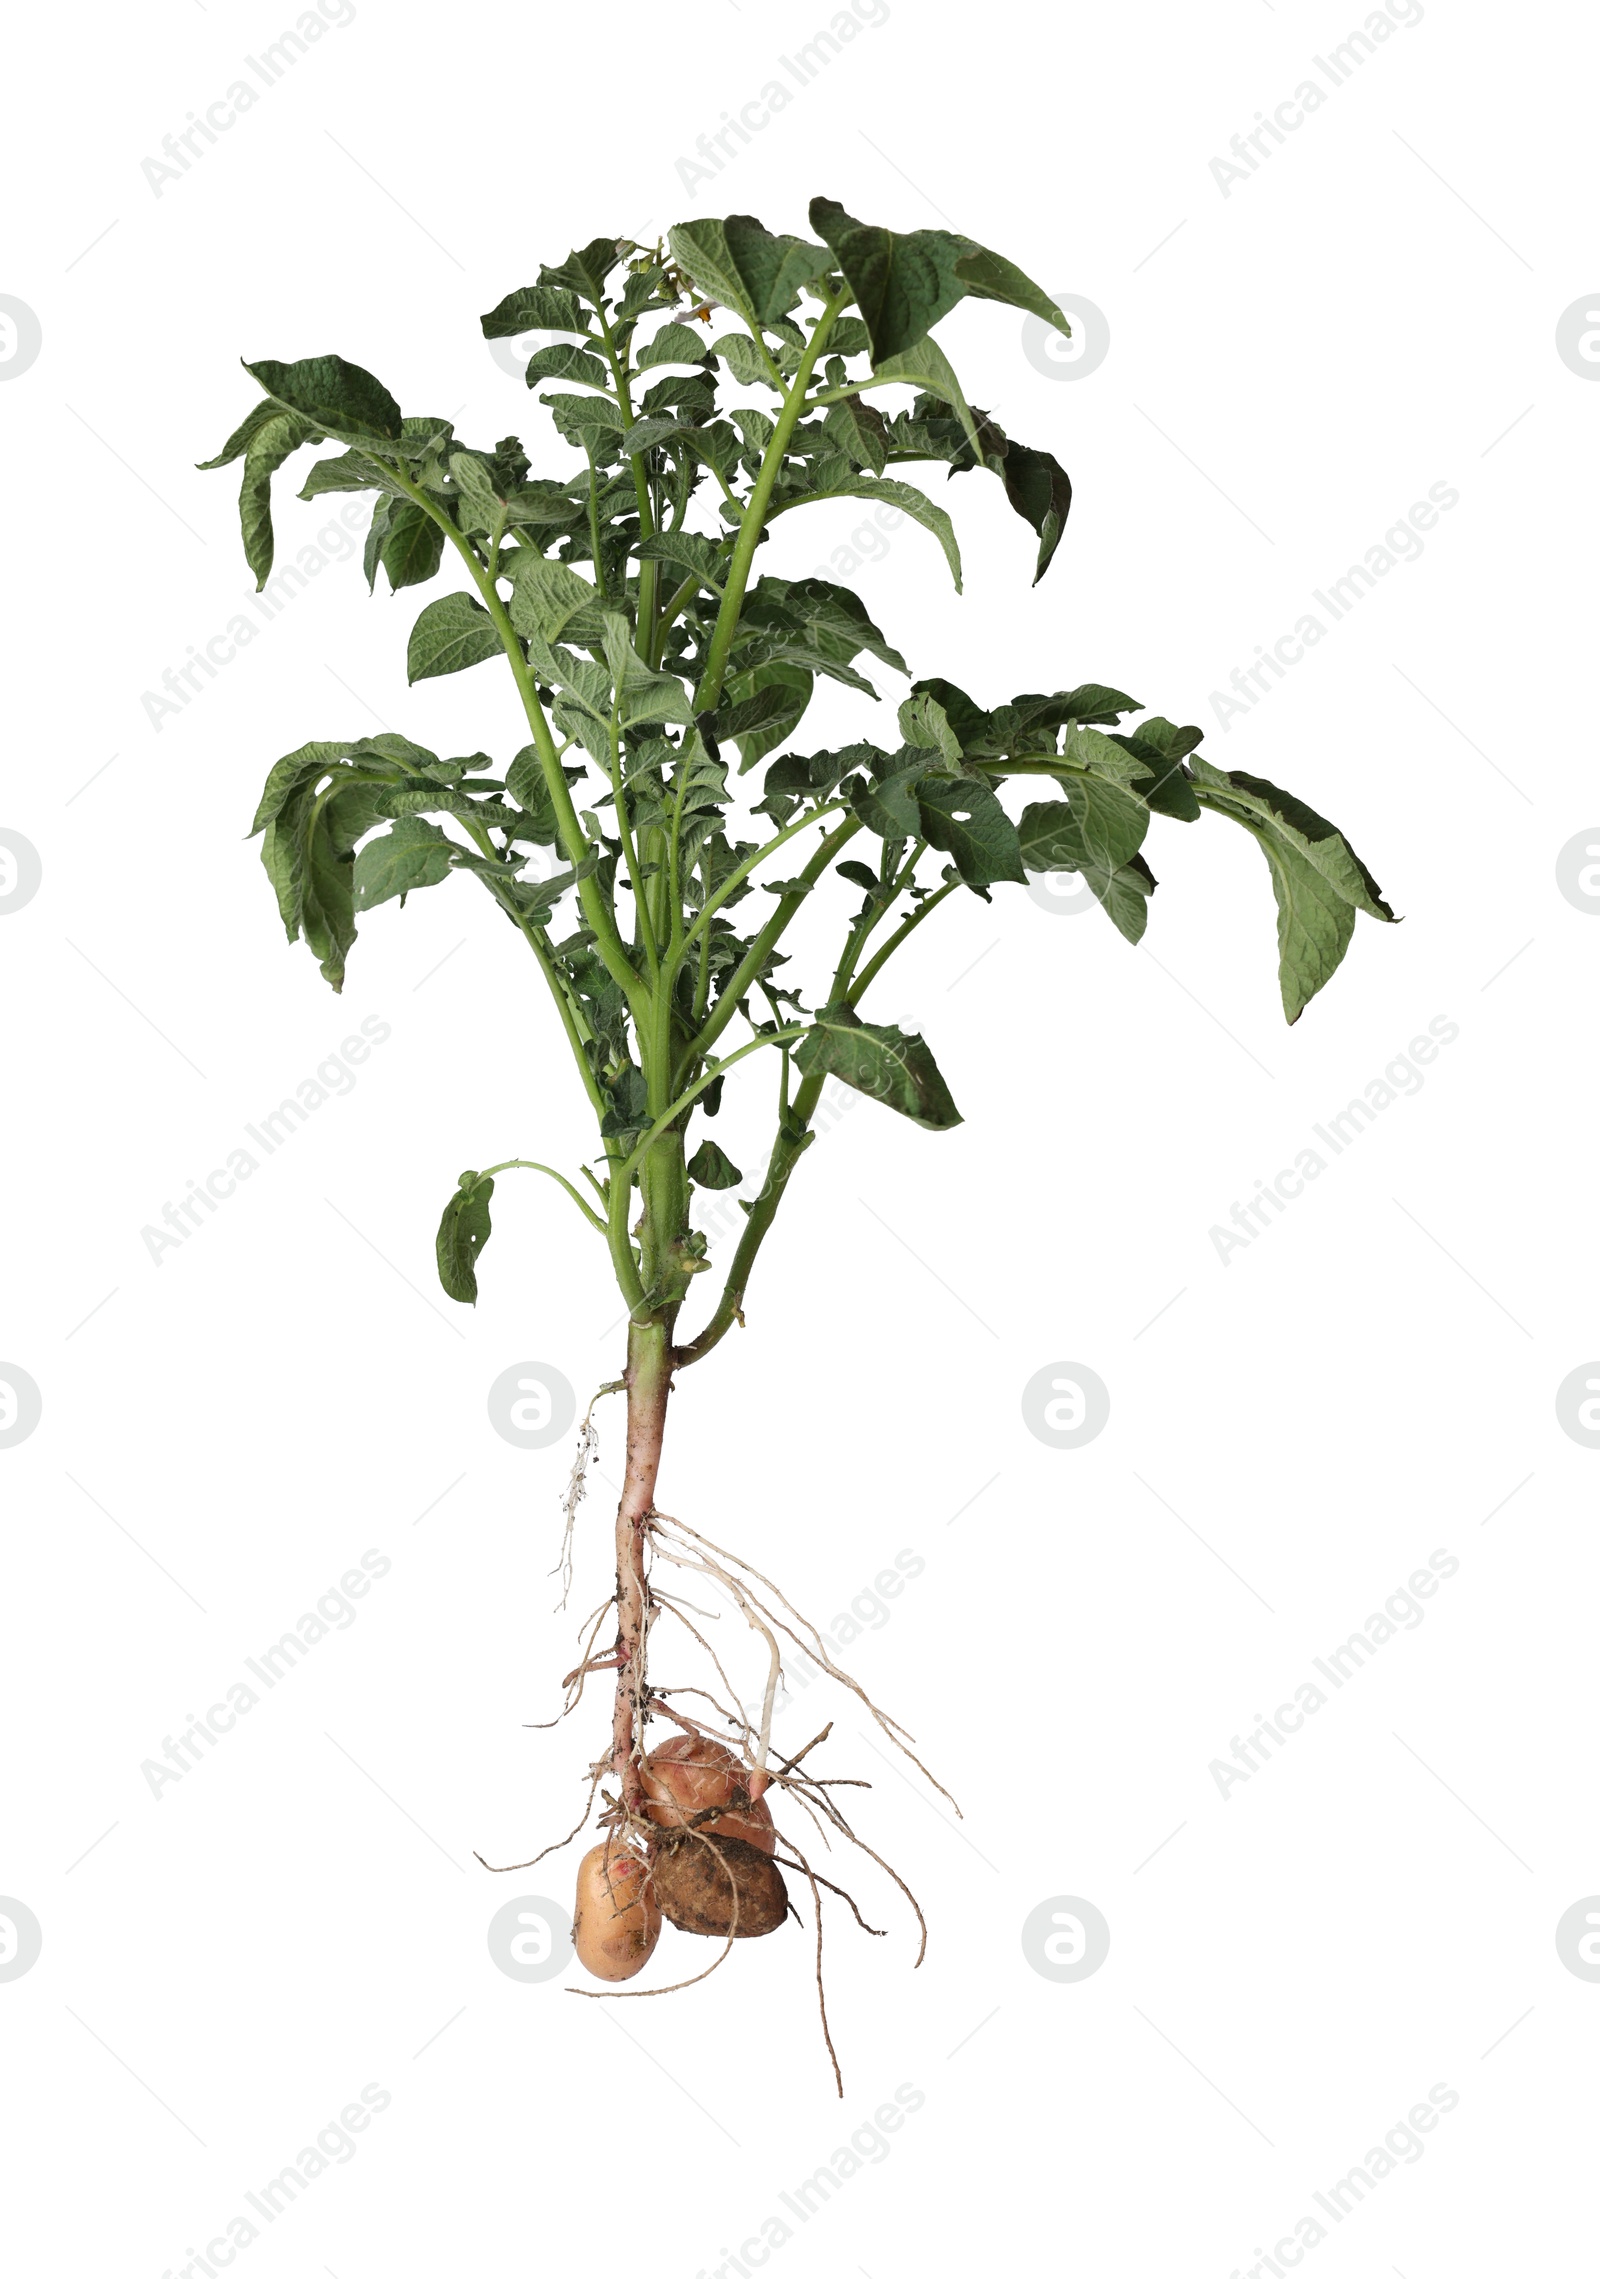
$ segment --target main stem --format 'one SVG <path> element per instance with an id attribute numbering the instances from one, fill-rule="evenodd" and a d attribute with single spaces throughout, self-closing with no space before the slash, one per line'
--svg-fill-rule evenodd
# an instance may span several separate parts
<path id="1" fill-rule="evenodd" d="M 627 1439 L 624 1481 L 616 1519 L 617 1678 L 613 1720 L 612 1763 L 626 1808 L 641 1813 L 642 1712 L 648 1700 L 647 1661 L 651 1610 L 646 1578 L 646 1533 L 652 1515 L 674 1365 L 672 1333 L 688 1278 L 681 1268 L 690 1201 L 681 1130 L 666 1131 L 638 1168 L 642 1212 L 637 1227 L 640 1278 L 645 1298 L 630 1317 L 626 1369 Z"/>
<path id="2" fill-rule="evenodd" d="M 648 1605 L 645 1578 L 645 1532 L 652 1514 L 672 1377 L 671 1337 L 660 1322 L 630 1326 L 625 1381 L 627 1392 L 627 1440 L 625 1473 L 615 1532 L 618 1619 L 617 1642 L 618 1664 L 613 1724 L 612 1762 L 626 1808 L 637 1814 L 643 1810 L 636 1717 L 647 1657 Z"/>

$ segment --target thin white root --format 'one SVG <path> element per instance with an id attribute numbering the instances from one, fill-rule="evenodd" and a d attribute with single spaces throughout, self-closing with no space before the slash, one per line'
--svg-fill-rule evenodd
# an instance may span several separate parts
<path id="1" fill-rule="evenodd" d="M 598 1451 L 599 1435 L 591 1420 L 596 1402 L 607 1394 L 623 1389 L 623 1380 L 601 1386 L 592 1397 L 580 1426 L 577 1447 L 567 1487 L 562 1501 L 565 1523 L 559 1559 L 554 1572 L 562 1577 L 562 1591 L 557 1611 L 565 1611 L 573 1577 L 572 1552 L 578 1508 L 586 1492 L 588 1471 Z"/>
<path id="2" fill-rule="evenodd" d="M 709 1563 L 704 1569 L 729 1588 L 737 1603 L 745 1604 L 746 1588 L 734 1583 L 719 1563 L 727 1560 L 766 1589 L 806 1635 L 800 1635 L 769 1608 L 755 1601 L 766 1623 L 786 1635 L 828 1675 L 855 1694 L 889 1740 L 952 1805 L 958 1817 L 962 1817 L 958 1802 L 906 1744 L 915 1737 L 875 1704 L 858 1681 L 834 1661 L 818 1628 L 790 1602 L 779 1586 L 753 1566 L 681 1521 L 656 1513 L 651 1526 L 664 1526 L 696 1548 Z M 694 1565 L 680 1559 L 673 1563 Z"/>

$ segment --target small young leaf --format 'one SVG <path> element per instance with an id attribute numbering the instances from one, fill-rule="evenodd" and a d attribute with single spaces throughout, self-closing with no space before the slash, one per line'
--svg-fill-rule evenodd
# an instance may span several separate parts
<path id="1" fill-rule="evenodd" d="M 490 1205 L 495 1185 L 493 1178 L 481 1178 L 475 1171 L 464 1171 L 443 1212 L 436 1239 L 436 1256 L 440 1282 L 446 1294 L 457 1302 L 475 1304 L 478 1296 L 476 1262 L 491 1233 Z"/>
<path id="2" fill-rule="evenodd" d="M 687 1165 L 688 1175 L 696 1185 L 709 1190 L 731 1189 L 741 1184 L 744 1175 L 717 1144 L 704 1138 Z"/>
<path id="3" fill-rule="evenodd" d="M 831 1006 L 816 1014 L 813 1024 L 794 1049 L 794 1063 L 806 1073 L 819 1069 L 893 1108 L 927 1130 L 946 1130 L 963 1121 L 921 1035 L 907 1036 L 895 1027 L 864 1024 L 849 1006 Z"/>
<path id="4" fill-rule="evenodd" d="M 651 1121 L 646 1080 L 639 1067 L 628 1063 L 607 1088 L 612 1104 L 603 1118 L 600 1129 L 602 1138 L 627 1138 L 647 1130 Z"/>
<path id="5" fill-rule="evenodd" d="M 556 266 L 542 265 L 538 282 L 541 287 L 567 289 L 598 308 L 606 302 L 606 282 L 622 257 L 624 242 L 614 238 L 598 237 L 582 248 L 572 252 L 565 263 Z"/>

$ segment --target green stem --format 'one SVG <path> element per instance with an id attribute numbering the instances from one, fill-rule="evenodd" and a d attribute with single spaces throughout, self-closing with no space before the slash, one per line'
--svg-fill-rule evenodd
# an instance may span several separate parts
<path id="1" fill-rule="evenodd" d="M 495 585 L 469 542 L 449 516 L 396 462 L 384 462 L 396 483 L 441 528 L 464 561 L 505 652 L 522 701 L 570 865 L 581 868 L 589 848 L 528 663 Z M 636 1013 L 649 1001 L 637 971 L 627 953 L 606 896 L 592 875 L 579 883 L 579 900 L 603 962 Z"/>
<path id="2" fill-rule="evenodd" d="M 883 944 L 860 976 L 850 987 L 845 1002 L 856 1005 L 883 965 L 928 915 L 963 883 L 958 879 L 946 884 L 931 894 L 909 915 Z"/>
<path id="3" fill-rule="evenodd" d="M 792 823 L 758 848 L 735 868 L 705 903 L 688 930 L 677 957 L 668 968 L 669 978 L 682 956 L 690 951 L 711 920 L 747 876 L 781 846 L 807 828 L 830 815 L 849 812 L 844 801 L 834 801 Z"/>
<path id="4" fill-rule="evenodd" d="M 809 1124 L 821 1095 L 825 1075 L 819 1070 L 804 1076 L 791 1102 L 788 1117 L 774 1141 L 766 1177 L 751 1207 L 713 1315 L 704 1327 L 689 1343 L 675 1348 L 673 1358 L 677 1368 L 689 1366 L 710 1351 L 736 1322 L 743 1323 L 743 1302 L 754 1260 L 778 1210 L 795 1164 L 810 1140 Z"/>
<path id="5" fill-rule="evenodd" d="M 656 982 L 660 968 L 658 948 L 631 824 L 624 800 L 618 709 L 614 703 L 609 728 L 610 760 L 609 771 L 614 805 L 628 876 L 633 888 L 638 939 L 642 945 L 652 983 Z"/>
<path id="6" fill-rule="evenodd" d="M 788 390 L 748 501 L 743 508 L 738 538 L 694 707 L 697 713 L 714 709 L 719 699 L 751 569 L 772 494 L 792 435 L 806 406 L 806 395 L 812 371 L 838 314 L 854 296 L 846 287 L 827 302 Z"/>
<path id="7" fill-rule="evenodd" d="M 691 1062 L 704 1056 L 734 1016 L 738 1006 L 807 896 L 840 848 L 864 827 L 858 818 L 849 814 L 828 836 L 801 873 L 797 889 L 780 897 L 774 915 L 757 935 L 744 959 L 724 986 L 716 1008 L 688 1047 L 686 1058 Z"/>
<path id="8" fill-rule="evenodd" d="M 513 1168 L 525 1168 L 543 1173 L 557 1182 L 572 1199 L 588 1221 L 604 1237 L 607 1233 L 607 1223 L 592 1209 L 572 1183 L 552 1167 L 526 1159 L 508 1159 L 503 1162 L 489 1167 L 478 1175 L 480 1180 L 489 1179 Z"/>
<path id="9" fill-rule="evenodd" d="M 640 560 L 639 574 L 636 647 L 647 663 L 654 667 L 655 621 L 658 565 L 652 560 Z M 613 373 L 625 437 L 635 424 L 626 360 L 618 355 L 614 342 L 614 331 L 602 310 L 599 315 L 607 358 Z M 643 453 L 629 454 L 639 514 L 641 539 L 654 535 L 656 525 Z"/>
<path id="10" fill-rule="evenodd" d="M 634 1178 L 642 1160 L 660 1138 L 696 1099 L 729 1069 L 754 1052 L 767 1046 L 792 1042 L 805 1034 L 808 1024 L 796 1023 L 779 1030 L 762 1034 L 715 1063 L 682 1091 L 658 1117 L 637 1143 L 620 1168 L 622 1178 Z"/>

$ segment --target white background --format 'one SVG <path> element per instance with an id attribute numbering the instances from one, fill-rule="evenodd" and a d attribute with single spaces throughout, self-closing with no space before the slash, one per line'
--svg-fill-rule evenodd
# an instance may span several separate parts
<path id="1" fill-rule="evenodd" d="M 682 2279 L 713 2272 L 904 2083 L 923 2104 L 770 2259 L 786 2276 L 1069 2267 L 1109 2275 L 1246 2272 L 1437 2083 L 1459 2103 L 1305 2260 L 1321 2272 L 1428 2278 L 1543 2268 L 1590 2213 L 1596 1989 L 1561 1964 L 1554 1925 L 1600 1882 L 1592 1775 L 1596 1461 L 1557 1422 L 1556 1386 L 1592 1358 L 1592 915 L 1557 892 L 1557 854 L 1596 821 L 1588 702 L 1596 389 L 1556 354 L 1558 318 L 1593 289 L 1593 28 L 1576 8 L 1428 4 L 1226 197 L 1209 165 L 1363 19 L 1330 0 L 1042 13 L 895 2 L 707 184 L 676 166 L 829 18 L 799 5 L 435 12 L 363 1 L 159 196 L 140 168 L 293 19 L 258 3 L 172 1 L 14 25 L 5 291 L 38 315 L 43 350 L 0 389 L 10 499 L 0 823 L 39 849 L 44 885 L 0 930 L 12 1105 L 0 1357 L 42 1388 L 42 1424 L 5 1452 L 1 1888 L 42 1923 L 41 1960 L 0 1989 L 7 2224 L 19 2270 L 175 2274 L 369 2082 L 390 2104 L 238 2262 L 258 2278 L 552 2270 L 620 2256 Z M 790 1927 L 668 2001 L 592 2002 L 496 1970 L 485 1931 L 507 1898 L 570 1895 L 570 1855 L 501 1877 L 576 1819 L 604 1708 L 544 1734 L 573 1645 L 550 1580 L 570 1443 L 527 1454 L 490 1431 L 486 1387 L 521 1360 L 559 1368 L 584 1398 L 621 1359 L 602 1251 L 552 1187 L 507 1179 L 475 1313 L 433 1285 L 434 1222 L 460 1167 L 522 1152 L 576 1165 L 591 1133 L 536 976 L 467 880 L 367 921 L 340 1001 L 282 935 L 246 829 L 265 767 L 300 741 L 396 727 L 446 753 L 520 742 L 510 687 L 490 671 L 405 689 L 404 638 L 421 596 L 368 599 L 356 563 L 330 569 L 157 731 L 142 697 L 247 606 L 230 472 L 194 474 L 254 399 L 235 358 L 341 351 L 479 443 L 541 418 L 479 337 L 477 314 L 578 241 L 736 209 L 799 231 L 816 191 L 900 229 L 949 222 L 1106 314 L 1110 353 L 1091 376 L 1030 364 L 1015 311 L 969 302 L 941 331 L 974 399 L 1070 467 L 1078 497 L 1054 570 L 1031 592 L 1032 540 L 991 483 L 952 487 L 969 588 L 955 598 L 932 540 L 906 526 L 858 581 L 890 639 L 985 702 L 1100 678 L 1207 729 L 1212 760 L 1282 780 L 1345 827 L 1406 922 L 1360 926 L 1344 970 L 1293 1031 L 1278 1011 L 1269 876 L 1242 833 L 1158 822 L 1147 955 L 1100 918 L 962 897 L 877 985 L 877 1017 L 923 1025 L 968 1121 L 936 1139 L 862 1104 L 806 1157 L 735 1335 L 676 1396 L 661 1502 L 770 1570 L 826 1622 L 904 1550 L 926 1567 L 845 1658 L 911 1729 L 966 1819 L 874 1757 L 846 1700 L 827 1754 L 932 1917 L 924 1968 L 892 1890 L 851 1869 L 880 1943 L 830 1912 L 829 1999 L 847 2090 L 836 2100 L 817 2029 L 808 1937 Z M 139 1769 L 370 1548 L 392 1562 L 359 1611 L 159 1799 Z M 370 1015 L 393 1034 L 301 1133 L 158 1265 L 140 1233 Z M 1208 1232 L 1441 1015 L 1460 1036 L 1252 1245 L 1222 1261 Z M 1211 700 L 1437 482 L 1460 493 L 1427 541 L 1224 733 Z M 1438 1550 L 1460 1569 L 1271 1762 L 1224 1796 L 1210 1767 Z M 1029 1967 L 1023 1920 L 1061 1894 L 1092 1900 L 1112 1928 L 1105 1966 L 1073 1985 Z M 1110 1425 L 1069 1453 L 1027 1433 L 1022 1384 L 1067 1360 L 1104 1378 Z M 783 526 L 770 566 L 805 575 L 850 537 L 849 504 Z M 759 1061 L 716 1132 L 751 1171 L 772 1089 Z M 574 1611 L 604 1595 L 608 1487 L 594 1480 Z M 280 487 L 281 560 L 333 520 Z M 814 738 L 885 731 L 830 696 Z M 793 1746 L 823 1722 L 820 1685 L 779 1724 Z M 707 1959 L 669 1931 L 647 1984 Z M 618 1417 L 602 1407 L 601 1473 L 616 1479 Z"/>

